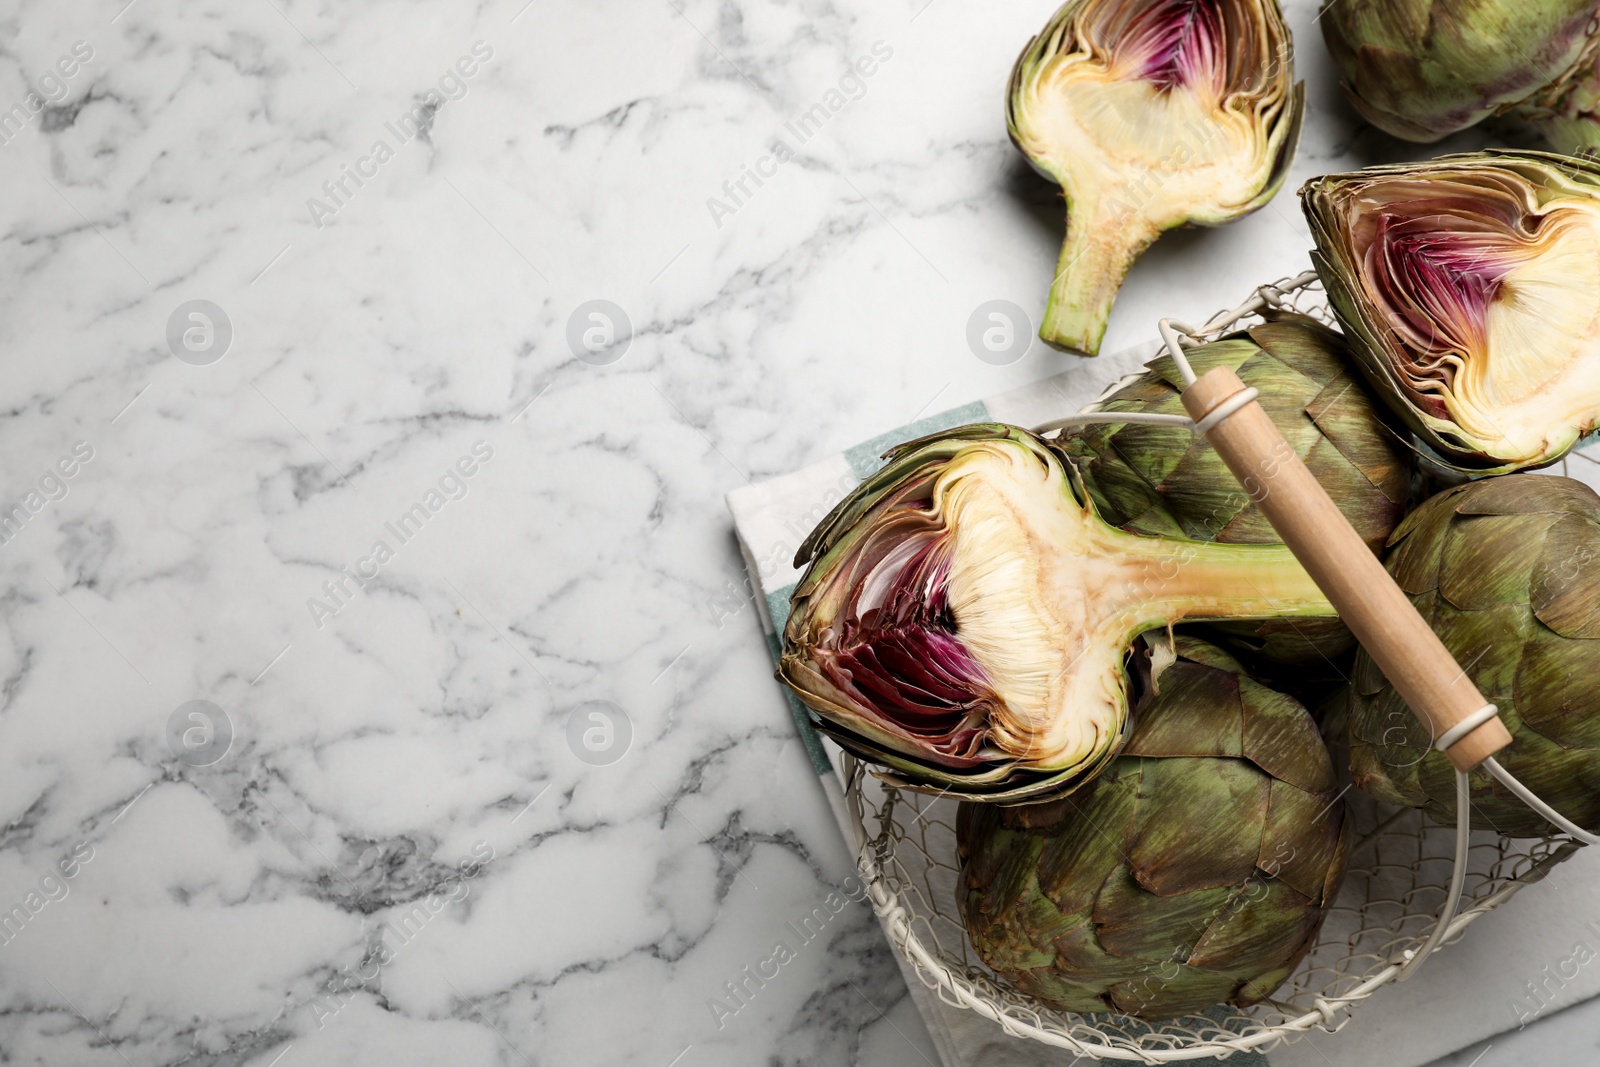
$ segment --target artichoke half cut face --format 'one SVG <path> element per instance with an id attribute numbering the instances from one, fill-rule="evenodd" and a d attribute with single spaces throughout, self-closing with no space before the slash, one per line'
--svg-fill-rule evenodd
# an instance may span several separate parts
<path id="1" fill-rule="evenodd" d="M 1600 420 L 1600 168 L 1590 161 L 1546 153 L 1486 152 L 1318 178 L 1306 185 L 1302 199 L 1318 247 L 1313 258 L 1359 363 L 1382 397 L 1449 466 L 1473 474 L 1497 474 L 1556 462 Z"/>
<path id="2" fill-rule="evenodd" d="M 1186 619 L 1330 616 L 1333 609 L 1284 546 L 1215 544 L 1133 535 L 1103 523 L 1069 466 L 1041 439 L 1013 427 L 979 424 L 912 442 L 891 454 L 887 466 L 839 505 L 802 547 L 797 563 L 812 562 L 793 595 L 778 674 L 819 717 L 819 725 L 852 753 L 890 769 L 885 776 L 899 784 L 974 800 L 1019 802 L 1063 794 L 1092 777 L 1114 756 L 1128 728 L 1125 653 L 1138 633 Z"/>
<path id="3" fill-rule="evenodd" d="M 1271 198 L 1283 181 L 1297 140 L 1304 98 L 1292 81 L 1291 39 L 1274 0 L 1069 0 L 1022 52 L 1013 69 L 1006 113 L 1012 139 L 1038 170 L 1062 186 L 1068 203 L 1068 229 L 1040 335 L 1047 343 L 1091 355 L 1097 353 L 1113 299 L 1134 259 L 1163 231 L 1187 223 L 1218 225 L 1254 210 Z"/>

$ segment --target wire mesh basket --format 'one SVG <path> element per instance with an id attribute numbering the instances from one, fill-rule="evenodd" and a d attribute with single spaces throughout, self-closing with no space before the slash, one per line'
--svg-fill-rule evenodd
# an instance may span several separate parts
<path id="1" fill-rule="evenodd" d="M 1386 809 L 1353 790 L 1347 797 L 1356 832 L 1344 884 L 1310 953 L 1273 998 L 1249 1009 L 1225 1008 L 1153 1024 L 1111 1014 L 1077 1015 L 1053 1010 L 1012 988 L 982 965 L 967 940 L 957 906 L 956 802 L 889 786 L 872 776 L 860 762 L 846 754 L 844 790 L 852 828 L 858 835 L 858 867 L 895 948 L 945 1003 L 978 1012 L 1000 1024 L 1006 1032 L 1094 1058 L 1163 1063 L 1266 1049 L 1312 1030 L 1334 1032 L 1342 1028 L 1362 1001 L 1399 976 L 1428 939 L 1445 901 L 1454 857 L 1454 828 L 1430 823 L 1419 810 Z M 1451 945 L 1475 921 L 1574 853 L 1581 846 L 1563 837 L 1515 840 L 1480 831 L 1472 834 L 1463 903 L 1438 946 Z"/>
<path id="2" fill-rule="evenodd" d="M 876 778 L 864 764 L 845 753 L 842 764 L 845 806 L 855 838 L 858 867 L 893 945 L 921 980 L 947 1003 L 976 1012 L 998 1023 L 1008 1033 L 1097 1059 L 1119 1059 L 1153 1064 L 1222 1056 L 1246 1050 L 1263 1051 L 1311 1031 L 1337 1032 L 1365 1000 L 1387 984 L 1411 975 L 1434 952 L 1458 940 L 1471 924 L 1576 852 L 1581 844 L 1564 834 L 1518 840 L 1434 823 L 1417 810 L 1389 808 L 1348 787 L 1344 795 L 1355 831 L 1345 880 L 1309 953 L 1273 998 L 1244 1010 L 1225 1006 L 1156 1024 L 1114 1014 L 1082 1015 L 1057 1011 L 1013 988 L 981 963 L 966 936 L 957 903 L 956 801 L 894 787 Z M 1313 272 L 1257 289 L 1252 300 L 1195 328 L 1162 323 L 1167 345 L 1201 343 L 1283 312 L 1301 313 L 1336 326 Z"/>

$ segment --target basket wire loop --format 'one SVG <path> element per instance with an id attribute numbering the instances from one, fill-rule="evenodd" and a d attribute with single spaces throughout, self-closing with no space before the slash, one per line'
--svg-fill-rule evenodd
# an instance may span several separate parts
<path id="1" fill-rule="evenodd" d="M 954 801 L 895 788 L 870 773 L 866 764 L 842 753 L 843 805 L 868 894 L 897 952 L 941 1001 L 994 1020 L 1006 1033 L 1089 1057 L 1152 1064 L 1180 1062 L 1268 1049 L 1311 1032 L 1337 1033 L 1363 1001 L 1389 983 L 1410 977 L 1430 956 L 1457 940 L 1472 923 L 1568 858 L 1583 844 L 1600 841 L 1547 805 L 1490 758 L 1481 766 L 1563 832 L 1540 838 L 1516 841 L 1470 828 L 1469 776 L 1458 772 L 1454 829 L 1430 822 L 1419 809 L 1385 807 L 1360 792 L 1349 792 L 1346 811 L 1356 830 L 1343 890 L 1330 906 L 1318 939 L 1275 997 L 1247 1009 L 1225 1007 L 1156 1024 L 1111 1014 L 1081 1015 L 1057 1011 L 1013 988 L 983 965 L 966 938 L 958 901 Z M 1159 324 L 1166 347 L 1187 383 L 1195 378 L 1182 349 L 1212 341 L 1224 332 L 1277 312 L 1296 312 L 1336 327 L 1314 271 L 1258 288 L 1248 301 L 1194 328 L 1166 319 Z M 1196 425 L 1184 416 L 1100 412 L 1096 401 L 1080 413 L 1035 428 L 1042 435 L 1091 421 Z"/>
<path id="2" fill-rule="evenodd" d="M 1587 831 L 1571 821 L 1540 798 L 1495 761 L 1492 756 L 1483 761 L 1482 766 L 1531 808 L 1572 838 L 1585 844 L 1600 844 L 1600 836 Z"/>

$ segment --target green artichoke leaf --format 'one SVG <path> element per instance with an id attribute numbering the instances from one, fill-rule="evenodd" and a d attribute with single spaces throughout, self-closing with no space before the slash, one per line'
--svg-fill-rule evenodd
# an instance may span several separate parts
<path id="1" fill-rule="evenodd" d="M 1128 502 L 1119 501 L 1113 507 L 1113 515 L 1131 515 L 1138 514 L 1158 504 L 1161 496 L 1151 488 L 1162 486 L 1191 452 L 1193 433 L 1184 426 L 1134 424 L 1101 424 L 1106 430 L 1107 446 L 1114 451 L 1117 462 L 1099 465 L 1096 474 L 1103 470 L 1115 477 L 1120 475 L 1120 496 Z M 1141 408 L 1130 405 L 1130 410 L 1140 410 L 1156 413 L 1174 413 L 1170 404 L 1156 405 L 1146 403 Z M 1097 478 L 1096 489 L 1104 485 L 1104 480 Z M 1096 449 L 1088 455 L 1097 455 L 1102 450 Z M 1118 526 L 1125 523 L 1112 519 Z"/>
<path id="2" fill-rule="evenodd" d="M 1060 1010 L 1085 1014 L 1098 1014 L 1114 1010 L 1108 997 L 1100 993 L 1092 992 L 1051 970 L 1043 969 L 1013 971 L 1016 976 L 1013 981 L 1017 988 L 1029 995 Z M 1060 959 L 1070 959 L 1081 965 L 1092 965 L 1089 961 L 1105 958 L 1103 953 L 1098 956 L 1074 952 L 1072 943 L 1063 938 L 1064 945 Z"/>
<path id="3" fill-rule="evenodd" d="M 1143 1017 L 1166 1018 L 1195 1013 L 1209 1006 L 1232 998 L 1239 983 L 1228 975 L 1211 973 L 1193 968 L 1181 967 L 1177 978 L 1168 982 L 1160 975 L 1114 985 L 1109 992 L 1110 999 L 1119 1012 Z"/>
<path id="4" fill-rule="evenodd" d="M 993 806 L 965 805 L 958 810 L 958 835 L 964 840 L 977 836 L 1005 836 L 1006 847 L 981 850 L 964 858 L 974 878 L 981 881 L 990 891 L 975 905 L 973 914 L 991 915 L 1021 899 L 1024 888 L 1037 885 L 1036 878 L 1040 857 L 1050 839 L 1043 835 L 1016 832 L 998 824 L 1000 809 Z"/>
<path id="5" fill-rule="evenodd" d="M 1060 832 L 1052 835 L 1039 863 L 1039 886 L 1041 894 L 1064 914 L 1090 913 L 1101 887 L 1074 874 L 1080 870 L 1111 870 L 1127 855 L 1129 826 L 1138 798 L 1141 777 L 1136 762 L 1119 761 L 1118 768 L 1107 773 L 1096 786 L 1094 813 L 1086 817 L 1068 817 L 1056 824 Z M 1073 803 L 1066 810 L 1072 816 L 1078 816 L 1079 807 Z"/>
<path id="6" fill-rule="evenodd" d="M 1452 606 L 1469 611 L 1510 603 L 1528 604 L 1531 575 L 1530 561 L 1538 557 L 1548 530 L 1559 516 L 1547 515 L 1459 515 L 1446 532 L 1440 563 L 1439 594 Z"/>
<path id="7" fill-rule="evenodd" d="M 1189 965 L 1229 977 L 1236 984 L 1305 954 L 1318 927 L 1317 911 L 1307 906 L 1307 897 L 1281 880 L 1265 879 L 1240 889 L 1236 896 L 1247 899 L 1251 906 L 1245 908 L 1242 901 L 1232 901 L 1212 918 L 1188 959 Z"/>
<path id="8" fill-rule="evenodd" d="M 1217 645 L 1190 635 L 1177 634 L 1172 645 L 1174 654 L 1184 661 L 1205 666 L 1227 674 L 1239 676 L 1244 674 L 1244 669 L 1239 660 Z M 1142 730 L 1155 730 L 1159 717 L 1152 716 L 1143 724 Z M 1154 746 L 1147 746 L 1149 755 L 1182 754 L 1178 753 L 1164 753 L 1154 750 Z M 1218 692 L 1226 692 L 1226 680 L 1218 676 L 1216 680 L 1221 687 Z M 1162 696 L 1159 692 L 1153 696 Z"/>
<path id="9" fill-rule="evenodd" d="M 1493 478 L 1458 487 L 1452 493 L 1460 497 L 1453 508 L 1458 515 L 1542 515 L 1546 514 L 1592 516 L 1600 498 L 1589 486 L 1569 478 L 1551 478 L 1541 482 L 1520 478 Z"/>
<path id="10" fill-rule="evenodd" d="M 1522 654 L 1516 667 L 1511 692 L 1525 726 L 1563 748 L 1582 751 L 1600 750 L 1600 714 L 1596 713 L 1596 685 L 1600 678 L 1600 640 L 1568 637 L 1543 626 L 1533 625 L 1520 645 Z"/>
<path id="11" fill-rule="evenodd" d="M 1242 712 L 1243 755 L 1271 776 L 1308 792 L 1317 793 L 1332 790 L 1334 785 L 1333 763 L 1324 745 L 1320 743 L 1315 723 L 1295 712 L 1299 704 L 1291 697 L 1247 678 L 1241 678 L 1240 693 Z"/>
<path id="12" fill-rule="evenodd" d="M 1296 313 L 1275 311 L 1268 321 L 1248 328 L 1248 336 L 1253 343 L 1272 355 L 1297 376 L 1306 377 L 1326 389 L 1336 383 L 1341 384 L 1349 378 L 1348 362 L 1340 339 L 1316 321 Z M 1358 399 L 1363 394 L 1358 390 L 1355 395 Z"/>
<path id="13" fill-rule="evenodd" d="M 1345 374 L 1328 383 L 1304 410 L 1326 440 L 1315 444 L 1306 461 L 1320 479 L 1342 491 L 1366 492 L 1363 482 L 1376 488 L 1392 503 L 1402 509 L 1408 502 L 1408 491 L 1414 470 L 1411 452 L 1403 447 L 1396 447 L 1397 437 L 1382 419 L 1376 419 L 1372 399 L 1357 381 Z M 1381 535 L 1357 528 L 1376 552 L 1390 531 L 1375 513 L 1357 513 L 1371 531 L 1383 530 Z"/>
<path id="14" fill-rule="evenodd" d="M 1182 523 L 1185 536 L 1195 539 L 1228 543 L 1270 543 L 1278 539 L 1276 533 L 1232 477 L 1226 465 L 1214 450 L 1189 448 L 1169 476 L 1155 487 L 1161 498 L 1163 510 L 1187 520 Z"/>
<path id="15" fill-rule="evenodd" d="M 1334 619 L 1288 619 L 1243 623 L 1214 623 L 1192 628 L 1211 638 L 1222 641 L 1251 659 L 1253 669 L 1265 679 L 1289 689 L 1315 703 L 1315 692 L 1327 693 L 1331 675 L 1335 677 L 1344 670 L 1355 644 L 1354 638 L 1340 620 Z"/>
<path id="16" fill-rule="evenodd" d="M 1441 556 L 1440 545 L 1454 518 L 1453 512 L 1447 505 L 1430 508 L 1419 508 L 1406 517 L 1390 539 L 1391 549 L 1386 558 L 1386 566 L 1402 589 L 1413 596 L 1435 593 L 1439 589 Z"/>
<path id="17" fill-rule="evenodd" d="M 1435 600 L 1433 610 L 1425 617 L 1447 647 L 1453 650 L 1462 665 L 1470 664 L 1472 678 L 1487 701 L 1503 702 L 1513 694 L 1516 675 L 1526 642 L 1543 629 L 1529 611 L 1525 599 L 1519 602 L 1494 603 L 1469 610 L 1456 610 L 1452 604 Z"/>
<path id="18" fill-rule="evenodd" d="M 1108 986 L 1120 982 L 1149 978 L 1158 973 L 1163 960 L 1145 955 L 1124 955 L 1110 952 L 1100 939 L 1101 927 L 1093 921 L 1080 926 L 1055 941 L 1053 946 L 1056 952 L 1055 969 L 1070 974 L 1093 974 Z M 1098 999 L 1101 1011 L 1110 1006 L 1108 999 Z M 1195 932 L 1186 928 L 1182 934 L 1192 939 Z"/>
<path id="19" fill-rule="evenodd" d="M 1259 852 L 1268 805 L 1270 779 L 1240 760 L 1147 759 L 1127 862 L 1140 885 L 1155 896 L 1177 896 L 1203 889 L 1241 884 L 1250 875 Z M 1199 823 L 1172 817 L 1172 810 L 1208 813 Z"/>
<path id="20" fill-rule="evenodd" d="M 1106 977 L 1134 977 L 1138 973 L 1152 972 L 1164 961 L 1182 962 L 1188 957 L 1208 925 L 1238 891 L 1234 884 L 1222 884 L 1175 894 L 1153 895 L 1131 870 L 1121 867 L 1103 886 L 1095 902 L 1092 919 L 1098 945 L 1112 957 L 1125 961 L 1138 960 L 1147 965 L 1136 972 L 1118 968 L 1109 972 Z"/>
<path id="21" fill-rule="evenodd" d="M 1600 599 L 1594 594 L 1596 561 L 1600 559 L 1600 495 L 1569 478 L 1513 474 L 1456 486 L 1426 501 L 1397 530 L 1386 564 L 1484 697 L 1496 705 L 1513 742 L 1495 757 L 1513 775 L 1568 818 L 1585 827 L 1600 827 L 1600 702 L 1594 698 L 1594 679 L 1600 676 Z M 1356 658 L 1348 720 L 1351 771 L 1357 785 L 1384 801 L 1424 807 L 1432 817 L 1448 822 L 1455 817 L 1455 770 L 1363 650 Z M 1474 824 L 1519 837 L 1551 833 L 1553 827 L 1482 770 L 1471 775 L 1471 812 Z"/>
<path id="22" fill-rule="evenodd" d="M 1415 756 L 1415 749 L 1408 746 L 1351 741 L 1350 750 L 1352 778 L 1356 786 L 1369 795 L 1382 802 L 1399 806 L 1422 807 L 1428 804 L 1430 798 L 1420 784 L 1420 761 Z M 1397 699 L 1383 701 L 1383 707 L 1388 710 L 1398 709 L 1401 715 L 1410 715 L 1409 708 Z M 1449 809 L 1430 809 L 1430 814 Z"/>
<path id="23" fill-rule="evenodd" d="M 1532 574 L 1528 596 L 1535 617 L 1556 634 L 1568 638 L 1600 638 L 1600 582 L 1595 581 L 1600 565 L 1600 530 L 1589 517 L 1570 513 L 1560 517 L 1547 530 L 1545 547 Z"/>
<path id="24" fill-rule="evenodd" d="M 1276 879 L 1311 903 L 1332 903 L 1322 900 L 1327 872 L 1341 852 L 1340 825 L 1319 822 L 1318 815 L 1334 802 L 1338 794 L 1333 790 L 1311 793 L 1282 780 L 1272 782 L 1266 828 L 1256 866 L 1271 879 Z M 1308 831 L 1308 826 L 1322 832 Z"/>
<path id="25" fill-rule="evenodd" d="M 1162 715 L 1139 730 L 1122 751 L 1124 756 L 1153 755 L 1225 756 L 1240 757 L 1244 756 L 1239 693 L 1241 680 L 1236 663 L 1220 675 L 1214 666 L 1179 660 L 1164 672 L 1158 680 L 1163 701 L 1185 707 L 1185 715 Z M 1200 643 L 1189 638 L 1181 647 L 1189 649 Z"/>

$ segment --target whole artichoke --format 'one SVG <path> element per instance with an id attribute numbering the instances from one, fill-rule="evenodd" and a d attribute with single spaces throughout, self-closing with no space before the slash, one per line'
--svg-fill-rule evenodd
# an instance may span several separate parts
<path id="1" fill-rule="evenodd" d="M 1600 259 L 1600 162 L 1536 152 L 1483 152 L 1315 178 L 1301 192 L 1317 248 L 1312 257 L 1358 364 L 1378 394 L 1447 465 L 1469 474 L 1490 474 L 1546 465 L 1559 459 L 1600 421 L 1600 293 L 1594 264 Z"/>
<path id="2" fill-rule="evenodd" d="M 1564 815 L 1586 828 L 1600 829 L 1600 703 L 1594 692 L 1600 673 L 1600 586 L 1593 577 L 1600 562 L 1600 496 L 1579 482 L 1560 477 L 1520 474 L 1468 483 L 1439 493 L 1408 516 L 1394 534 L 1386 565 L 1511 731 L 1514 743 L 1495 757 L 1501 765 Z M 1364 651 L 1356 658 L 1349 718 L 1351 769 L 1358 785 L 1381 800 L 1425 808 L 1439 820 L 1454 821 L 1454 771 L 1445 755 L 1432 749 L 1430 737 Z M 1549 833 L 1550 826 L 1483 771 L 1472 773 L 1472 821 L 1513 837 Z"/>
<path id="3" fill-rule="evenodd" d="M 1414 459 L 1388 415 L 1352 377 L 1342 337 L 1307 317 L 1287 316 L 1187 351 L 1196 372 L 1227 365 L 1260 392 L 1260 401 L 1291 445 L 1376 554 L 1404 514 L 1414 474 Z M 1278 543 L 1278 536 L 1210 445 L 1184 427 L 1115 422 L 1088 424 L 1063 431 L 1054 444 L 1074 462 L 1102 518 L 1132 533 L 1230 543 Z M 1252 660 L 1326 671 L 1354 646 L 1354 638 L 1339 620 L 1280 619 L 1209 625 L 1206 629 Z M 1163 355 L 1144 372 L 1120 383 L 1088 410 L 1108 412 L 1183 414 L 1183 380 L 1171 358 Z"/>
<path id="4" fill-rule="evenodd" d="M 1596 0 L 1326 0 L 1318 21 L 1348 98 L 1364 118 L 1397 137 L 1427 144 L 1491 116 L 1537 103 L 1535 119 L 1576 109 L 1579 101 L 1566 99 L 1561 87 L 1592 69 L 1597 10 Z M 1546 135 L 1563 137 L 1561 129 L 1552 129 Z"/>
<path id="5" fill-rule="evenodd" d="M 983 962 L 1019 989 L 1060 1009 L 1076 1012 L 1108 1011 L 1154 1019 L 1196 1012 L 1223 1001 L 1245 1006 L 1265 998 L 1288 977 L 1311 944 L 1342 878 L 1349 834 L 1329 755 L 1308 713 L 1294 700 L 1250 680 L 1230 657 L 1198 641 L 1179 638 L 1179 660 L 1158 677 L 1159 690 L 1141 702 L 1136 729 L 1121 755 L 1093 785 L 1056 803 L 1023 808 L 963 805 L 958 816 L 958 845 L 962 863 L 959 902 L 970 940 Z"/>
<path id="6" fill-rule="evenodd" d="M 1282 185 L 1295 150 L 1303 109 L 1303 91 L 1293 83 L 1291 38 L 1275 0 L 1067 0 L 1016 60 L 1006 101 L 1010 137 L 1038 171 L 1062 187 L 1068 206 L 1067 231 L 1040 331 L 1043 341 L 1090 356 L 1097 353 L 1116 293 L 1134 260 L 1164 231 L 1185 224 L 1219 225 L 1263 206 Z"/>
<path id="7" fill-rule="evenodd" d="M 1195 619 L 1331 617 L 1333 608 L 1285 546 L 1272 544 L 1221 544 L 1131 534 L 1103 522 L 1069 462 L 1031 432 L 1001 425 L 973 425 L 915 440 L 891 452 L 885 467 L 854 490 L 810 535 L 795 563 L 810 566 L 793 593 L 778 673 L 841 746 L 887 768 L 895 782 L 970 799 L 1017 803 L 1065 792 L 1090 779 L 1110 760 L 1126 737 L 1128 686 L 1124 659 L 1136 635 Z"/>

